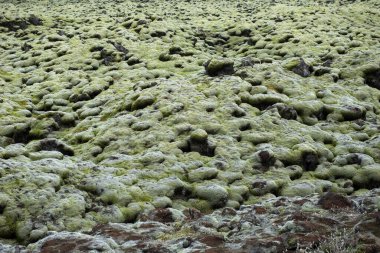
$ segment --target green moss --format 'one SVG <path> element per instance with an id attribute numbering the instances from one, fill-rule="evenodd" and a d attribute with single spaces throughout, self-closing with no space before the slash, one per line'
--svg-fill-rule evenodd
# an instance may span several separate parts
<path id="1" fill-rule="evenodd" d="M 142 210 L 143 205 L 142 205 L 138 203 L 132 203 L 127 206 L 129 207 L 121 207 L 120 209 L 125 219 L 125 222 L 134 222 Z"/>
<path id="2" fill-rule="evenodd" d="M 151 95 L 145 95 L 137 98 L 132 104 L 132 105 L 131 109 L 133 110 L 142 109 L 154 103 L 155 102 L 155 98 Z"/>
<path id="3" fill-rule="evenodd" d="M 354 184 L 360 187 L 365 188 L 370 188 L 368 189 L 376 188 L 379 184 L 380 186 L 380 165 L 378 164 L 373 164 L 375 165 L 370 165 L 366 166 L 358 171 L 356 175 L 353 178 L 353 180 Z"/>
<path id="4" fill-rule="evenodd" d="M 215 76 L 221 74 L 232 74 L 234 71 L 234 62 L 232 61 L 233 60 L 220 58 L 221 59 L 212 59 L 209 61 L 205 63 L 205 68 L 207 73 L 211 76 Z"/>
<path id="5" fill-rule="evenodd" d="M 131 188 L 130 190 L 130 194 L 135 201 L 140 202 L 151 202 L 153 198 L 153 197 L 141 191 L 141 189 L 138 190 L 137 188 Z"/>
<path id="6" fill-rule="evenodd" d="M 333 166 L 328 169 L 330 170 L 332 175 L 336 178 L 346 178 L 350 179 L 354 177 L 357 173 L 357 166 L 351 165 L 347 165 L 343 166 Z"/>
<path id="7" fill-rule="evenodd" d="M 15 220 L 14 220 L 9 217 L 5 217 L 7 216 L 0 215 L 0 237 L 3 238 L 14 238 L 14 236 L 16 232 L 16 224 Z"/>
<path id="8" fill-rule="evenodd" d="M 71 232 L 82 231 L 86 232 L 91 230 L 96 224 L 96 222 L 94 221 L 78 218 L 67 218 L 69 219 L 65 220 L 65 228 L 69 231 Z"/>
<path id="9" fill-rule="evenodd" d="M 195 199 L 190 199 L 189 202 L 190 203 L 192 207 L 197 209 L 203 213 L 210 213 L 212 210 L 213 209 L 211 204 L 209 202 L 205 200 Z"/>

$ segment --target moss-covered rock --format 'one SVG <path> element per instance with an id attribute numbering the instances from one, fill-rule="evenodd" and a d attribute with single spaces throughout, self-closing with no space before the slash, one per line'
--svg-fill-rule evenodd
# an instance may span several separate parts
<path id="1" fill-rule="evenodd" d="M 194 191 L 194 192 L 199 198 L 207 200 L 213 207 L 217 206 L 221 207 L 225 205 L 228 199 L 228 191 L 222 186 L 215 184 L 202 184 L 204 185 L 199 185 L 195 186 Z"/>
<path id="2" fill-rule="evenodd" d="M 131 109 L 133 110 L 142 109 L 148 106 L 153 104 L 155 102 L 155 98 L 151 95 L 145 95 L 138 97 L 132 104 L 132 105 Z"/>
<path id="3" fill-rule="evenodd" d="M 235 73 L 234 72 L 234 63 L 232 60 L 228 59 L 212 59 L 210 60 L 209 60 L 204 64 L 205 68 L 207 74 L 211 76 L 223 75 L 227 75 Z"/>

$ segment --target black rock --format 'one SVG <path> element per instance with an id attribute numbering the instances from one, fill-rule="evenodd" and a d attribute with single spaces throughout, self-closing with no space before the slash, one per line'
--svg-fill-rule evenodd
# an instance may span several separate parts
<path id="1" fill-rule="evenodd" d="M 302 164 L 304 169 L 308 171 L 316 169 L 319 163 L 319 160 L 317 155 L 312 153 L 307 152 L 302 155 Z"/>
<path id="2" fill-rule="evenodd" d="M 313 70 L 313 67 L 306 64 L 304 60 L 301 57 L 300 62 L 300 63 L 292 69 L 293 72 L 303 77 L 309 77 L 311 74 Z"/>
<path id="3" fill-rule="evenodd" d="M 108 41 L 110 43 L 114 46 L 116 50 L 125 54 L 128 54 L 129 50 L 127 49 L 122 45 L 116 42 Z"/>
<path id="4" fill-rule="evenodd" d="M 103 59 L 102 63 L 107 66 L 110 66 L 114 60 L 114 59 L 113 55 L 108 52 L 107 51 L 103 49 L 102 51 L 101 49 L 101 58 Z"/>
<path id="5" fill-rule="evenodd" d="M 366 84 L 372 87 L 380 90 L 380 69 L 376 69 L 378 70 L 375 70 L 365 73 L 364 79 Z"/>
<path id="6" fill-rule="evenodd" d="M 269 167 L 274 165 L 276 159 L 267 151 L 263 150 L 265 151 L 261 151 L 258 155 L 260 159 L 261 163 L 264 167 Z"/>
<path id="7" fill-rule="evenodd" d="M 21 47 L 21 48 L 24 52 L 28 52 L 31 48 L 32 50 L 32 46 L 26 43 L 24 43 Z"/>
<path id="8" fill-rule="evenodd" d="M 51 138 L 47 138 L 49 139 L 44 139 L 39 142 L 39 148 L 40 150 L 51 151 L 58 151 L 65 155 L 72 156 L 74 155 L 74 153 L 73 149 L 66 144 L 61 141 Z"/>
<path id="9" fill-rule="evenodd" d="M 298 115 L 296 110 L 294 108 L 287 105 L 283 105 L 282 104 L 278 105 L 275 105 L 281 117 L 288 120 L 296 120 Z"/>
<path id="10" fill-rule="evenodd" d="M 318 204 L 322 206 L 323 209 L 340 209 L 351 208 L 353 207 L 353 203 L 351 200 L 344 196 L 340 194 L 331 192 L 329 192 L 322 196 L 318 202 Z"/>
<path id="11" fill-rule="evenodd" d="M 42 20 L 33 14 L 29 16 L 28 21 L 31 24 L 37 26 L 39 26 L 43 25 Z"/>
<path id="12" fill-rule="evenodd" d="M 0 21 L 0 27 L 4 27 L 9 29 L 9 31 L 16 31 L 20 29 L 23 30 L 27 28 L 28 27 L 28 23 L 26 21 L 22 20 L 8 20 L 4 21 Z"/>

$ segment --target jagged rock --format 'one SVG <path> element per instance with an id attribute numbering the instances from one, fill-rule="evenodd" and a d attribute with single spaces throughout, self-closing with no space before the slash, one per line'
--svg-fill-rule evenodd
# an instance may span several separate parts
<path id="1" fill-rule="evenodd" d="M 299 64 L 292 68 L 292 71 L 297 74 L 303 77 L 307 77 L 310 76 L 313 69 L 312 67 L 305 63 L 305 62 L 301 57 Z"/>

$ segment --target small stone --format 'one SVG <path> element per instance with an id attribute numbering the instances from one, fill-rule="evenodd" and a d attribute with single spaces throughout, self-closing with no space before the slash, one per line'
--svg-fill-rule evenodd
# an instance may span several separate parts
<path id="1" fill-rule="evenodd" d="M 141 60 L 138 58 L 134 56 L 132 56 L 132 57 L 128 59 L 127 63 L 130 67 L 131 66 L 141 63 Z"/>
<path id="2" fill-rule="evenodd" d="M 43 227 L 39 229 L 32 230 L 30 234 L 30 240 L 35 241 L 36 241 L 44 237 L 46 234 L 48 230 L 46 226 Z"/>
<path id="3" fill-rule="evenodd" d="M 9 126 L 1 126 L 0 129 L 0 136 L 10 136 L 14 133 L 15 129 L 15 127 L 11 125 L 7 125 Z"/>
<path id="4" fill-rule="evenodd" d="M 154 164 L 154 163 L 158 164 L 164 162 L 165 160 L 165 156 L 162 152 L 158 151 L 153 151 L 155 152 L 148 152 L 143 155 L 139 160 L 145 165 Z"/>

